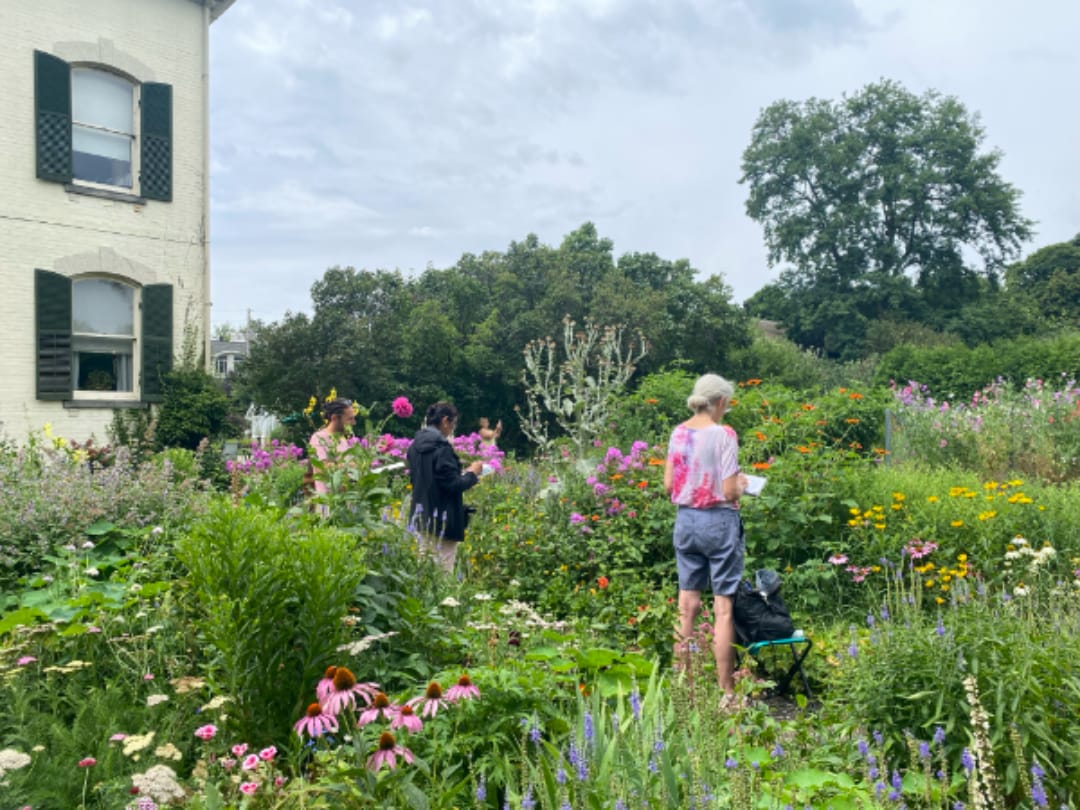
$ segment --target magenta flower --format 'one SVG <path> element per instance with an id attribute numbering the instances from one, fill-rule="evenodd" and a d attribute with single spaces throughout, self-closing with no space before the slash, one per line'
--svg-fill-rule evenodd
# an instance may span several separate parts
<path id="1" fill-rule="evenodd" d="M 458 680 L 456 684 L 448 689 L 446 693 L 446 699 L 451 702 L 463 699 L 471 699 L 480 697 L 480 691 L 472 682 L 467 674 L 463 674 Z"/>
<path id="2" fill-rule="evenodd" d="M 242 793 L 246 795 L 253 795 L 258 789 L 259 785 L 255 782 L 243 782 L 239 787 Z"/>
<path id="3" fill-rule="evenodd" d="M 199 728 L 194 732 L 196 736 L 205 741 L 208 741 L 214 738 L 218 730 L 216 726 L 209 724 Z"/>
<path id="4" fill-rule="evenodd" d="M 21 667 L 25 666 L 38 660 L 36 657 L 27 655 L 28 656 L 23 656 L 17 659 L 16 666 Z"/>
<path id="5" fill-rule="evenodd" d="M 235 757 L 243 757 L 246 753 L 248 749 L 248 744 L 244 743 L 240 743 L 232 746 L 231 750 Z"/>
<path id="6" fill-rule="evenodd" d="M 373 683 L 358 683 L 352 672 L 344 667 L 335 667 L 328 687 L 324 687 L 325 679 L 317 686 L 317 695 L 321 689 L 326 693 L 319 696 L 325 712 L 335 716 L 346 708 L 355 708 L 357 695 L 369 706 L 377 689 L 377 685 Z"/>
<path id="7" fill-rule="evenodd" d="M 404 419 L 409 418 L 413 413 L 413 407 L 410 402 L 406 397 L 402 396 L 393 400 L 392 405 L 392 410 L 397 417 Z"/>
<path id="8" fill-rule="evenodd" d="M 848 557 L 843 554 L 834 554 L 828 558 L 828 562 L 833 565 L 845 565 L 848 561 Z"/>
<path id="9" fill-rule="evenodd" d="M 244 758 L 241 764 L 241 768 L 246 771 L 255 770 L 258 766 L 260 761 L 257 755 L 251 754 Z"/>
<path id="10" fill-rule="evenodd" d="M 115 742 L 122 741 L 129 736 L 124 733 L 114 733 L 109 739 L 110 742 Z"/>
<path id="11" fill-rule="evenodd" d="M 358 726 L 362 727 L 371 723 L 378 719 L 381 714 L 384 720 L 392 721 L 398 709 L 394 706 L 386 695 L 381 691 L 375 693 L 370 708 L 359 715 Z"/>
<path id="12" fill-rule="evenodd" d="M 412 707 L 408 705 L 404 705 L 398 709 L 391 722 L 391 730 L 403 727 L 410 733 L 416 733 L 422 730 L 423 722 L 415 713 Z"/>
<path id="13" fill-rule="evenodd" d="M 443 691 L 441 687 L 438 683 L 433 681 L 428 686 L 423 695 L 410 700 L 406 703 L 415 710 L 420 705 L 420 713 L 422 717 L 434 717 L 440 708 L 446 708 L 448 704 L 443 698 Z"/>
<path id="14" fill-rule="evenodd" d="M 272 745 L 261 750 L 258 755 L 261 760 L 268 762 L 273 760 L 276 755 L 277 751 L 276 747 Z"/>
<path id="15" fill-rule="evenodd" d="M 92 757 L 86 757 L 78 762 L 78 766 L 81 768 L 91 767 L 97 764 L 97 760 Z"/>
<path id="16" fill-rule="evenodd" d="M 306 714 L 294 724 L 294 729 L 298 735 L 302 736 L 306 733 L 311 738 L 318 737 L 328 732 L 338 732 L 338 723 L 335 716 L 325 713 L 320 703 L 313 703 L 308 706 Z"/>
<path id="17" fill-rule="evenodd" d="M 570 524 L 579 524 L 585 522 L 586 518 L 581 514 L 576 512 L 572 512 L 570 516 Z"/>
<path id="18" fill-rule="evenodd" d="M 415 760 L 412 752 L 402 746 L 397 745 L 394 735 L 389 732 L 383 732 L 379 738 L 377 751 L 368 759 L 367 767 L 372 770 L 379 770 L 385 765 L 392 769 L 397 766 L 397 756 L 403 757 L 406 763 L 411 763 Z"/>
<path id="19" fill-rule="evenodd" d="M 143 675 L 143 680 L 145 681 L 149 681 L 154 680 L 155 676 L 153 673 L 148 672 Z"/>

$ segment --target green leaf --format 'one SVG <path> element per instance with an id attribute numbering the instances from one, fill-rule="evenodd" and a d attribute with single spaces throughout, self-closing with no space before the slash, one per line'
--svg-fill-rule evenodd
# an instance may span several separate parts
<path id="1" fill-rule="evenodd" d="M 49 621 L 49 616 L 41 610 L 33 607 L 24 607 L 5 615 L 0 620 L 0 634 L 8 632 L 20 626 L 31 626 L 39 620 L 44 621 Z"/>

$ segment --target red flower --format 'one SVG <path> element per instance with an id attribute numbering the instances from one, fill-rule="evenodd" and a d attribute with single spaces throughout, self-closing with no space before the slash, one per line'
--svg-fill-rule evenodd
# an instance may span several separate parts
<path id="1" fill-rule="evenodd" d="M 598 586 L 602 589 L 606 589 L 609 584 L 609 579 L 605 576 L 600 576 L 597 580 Z"/>

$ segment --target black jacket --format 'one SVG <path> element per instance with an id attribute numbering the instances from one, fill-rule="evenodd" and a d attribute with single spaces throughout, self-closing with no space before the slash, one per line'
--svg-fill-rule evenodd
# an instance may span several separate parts
<path id="1" fill-rule="evenodd" d="M 461 464 L 449 441 L 435 428 L 424 428 L 417 433 L 407 453 L 407 460 L 412 486 L 412 500 L 410 510 L 410 524 L 423 533 L 454 541 L 463 541 L 467 520 L 463 500 L 463 492 L 478 483 L 478 477 L 470 472 L 462 473 Z"/>

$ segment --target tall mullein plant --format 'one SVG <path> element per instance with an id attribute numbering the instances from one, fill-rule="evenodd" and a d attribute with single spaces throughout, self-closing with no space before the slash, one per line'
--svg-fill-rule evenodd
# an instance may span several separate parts
<path id="1" fill-rule="evenodd" d="M 545 453 L 553 442 L 551 431 L 554 426 L 572 441 L 580 458 L 587 443 L 606 430 L 613 413 L 616 395 L 623 391 L 648 349 L 644 333 L 632 331 L 623 326 L 601 326 L 587 320 L 581 328 L 568 315 L 563 321 L 562 348 L 550 337 L 529 342 L 524 349 L 525 367 L 522 374 L 526 403 L 524 411 L 517 409 L 523 433 Z"/>

